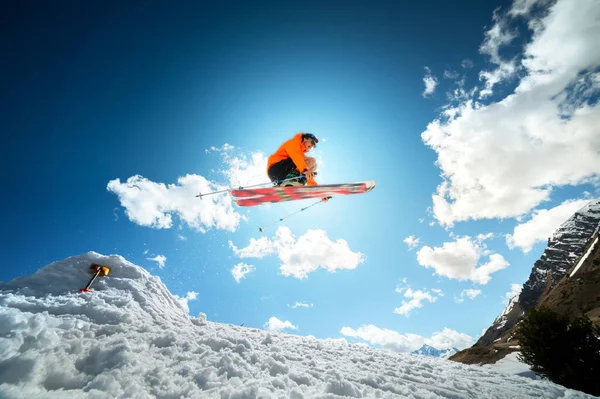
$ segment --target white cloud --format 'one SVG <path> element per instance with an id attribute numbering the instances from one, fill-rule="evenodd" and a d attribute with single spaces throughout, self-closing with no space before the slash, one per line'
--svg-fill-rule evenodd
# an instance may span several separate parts
<path id="1" fill-rule="evenodd" d="M 533 8 L 537 5 L 545 5 L 549 4 L 552 0 L 514 0 L 511 8 L 508 14 L 513 17 L 520 16 L 524 16 L 528 15 Z"/>
<path id="2" fill-rule="evenodd" d="M 147 258 L 147 259 L 158 263 L 158 264 L 161 269 L 165 267 L 166 260 L 167 260 L 166 256 L 162 255 L 158 255 L 152 258 Z"/>
<path id="3" fill-rule="evenodd" d="M 373 345 L 377 345 L 383 348 L 400 352 L 411 352 L 420 348 L 425 344 L 432 346 L 438 349 L 447 349 L 453 347 L 459 349 L 463 349 L 472 345 L 474 341 L 472 337 L 462 334 L 450 329 L 446 328 L 441 332 L 434 333 L 431 338 L 425 338 L 416 334 L 401 334 L 393 330 L 379 328 L 373 325 L 364 325 L 356 330 L 350 327 L 342 327 L 341 334 L 348 337 L 359 338 Z"/>
<path id="4" fill-rule="evenodd" d="M 479 78 L 485 82 L 485 87 L 481 90 L 479 94 L 480 98 L 484 98 L 489 96 L 493 94 L 493 87 L 497 84 L 504 81 L 509 78 L 513 77 L 518 71 L 518 68 L 515 60 L 512 60 L 500 63 L 497 68 L 491 71 L 480 71 Z"/>
<path id="5" fill-rule="evenodd" d="M 461 350 L 468 347 L 472 346 L 474 342 L 473 338 L 466 334 L 460 333 L 454 330 L 448 328 L 444 328 L 441 332 L 437 332 L 433 334 L 431 338 L 426 340 L 427 344 L 437 349 L 441 349 L 456 348 Z"/>
<path id="6" fill-rule="evenodd" d="M 188 238 L 180 234 L 177 235 L 177 236 L 179 240 L 184 241 L 188 240 L 186 239 Z"/>
<path id="7" fill-rule="evenodd" d="M 442 290 L 441 289 L 437 289 L 435 288 L 430 290 L 438 295 L 438 296 L 443 297 L 444 295 Z"/>
<path id="8" fill-rule="evenodd" d="M 494 233 L 490 233 L 492 232 L 485 234 L 481 234 L 477 235 L 477 241 L 482 242 L 486 240 L 494 238 Z"/>
<path id="9" fill-rule="evenodd" d="M 244 154 L 237 156 L 233 156 L 226 152 L 222 153 L 223 161 L 227 167 L 227 168 L 221 172 L 226 176 L 231 187 L 235 187 L 251 185 L 263 183 L 268 183 L 269 179 L 266 173 L 267 157 L 265 154 L 258 152 L 253 152 L 248 156 Z"/>
<path id="10" fill-rule="evenodd" d="M 297 330 L 298 328 L 299 327 L 293 325 L 290 321 L 287 320 L 284 322 L 280 320 L 276 317 L 272 317 L 264 324 L 264 328 L 270 331 L 279 331 L 285 329 L 290 329 Z"/>
<path id="11" fill-rule="evenodd" d="M 465 302 L 464 301 L 465 297 L 472 300 L 482 293 L 482 291 L 478 289 L 465 289 L 461 292 L 460 297 L 455 297 L 455 301 L 459 303 Z"/>
<path id="12" fill-rule="evenodd" d="M 403 242 L 407 244 L 410 250 L 414 248 L 419 244 L 420 240 L 420 239 L 415 237 L 412 235 L 406 238 L 405 238 Z"/>
<path id="13" fill-rule="evenodd" d="M 517 36 L 516 32 L 510 29 L 509 24 L 509 20 L 507 19 L 499 13 L 499 9 L 496 9 L 493 14 L 494 25 L 489 30 L 485 32 L 485 36 L 484 41 L 480 47 L 480 52 L 489 56 L 492 62 L 496 64 L 501 64 L 502 60 L 499 54 L 500 47 L 508 44 L 514 40 Z"/>
<path id="14" fill-rule="evenodd" d="M 493 16 L 495 22 L 491 29 L 486 32 L 484 41 L 480 48 L 480 52 L 489 56 L 492 63 L 498 65 L 493 71 L 480 71 L 479 78 L 484 81 L 485 87 L 480 92 L 479 97 L 483 98 L 493 94 L 492 90 L 495 85 L 505 80 L 514 76 L 518 71 L 518 67 L 515 59 L 509 60 L 503 60 L 499 53 L 501 47 L 508 44 L 514 40 L 517 36 L 516 32 L 509 28 L 510 22 L 508 18 L 503 16 L 496 10 Z"/>
<path id="15" fill-rule="evenodd" d="M 494 14 L 495 26 L 487 32 L 481 51 L 487 54 L 498 69 L 483 75 L 487 83 L 499 83 L 512 76 L 511 61 L 519 71 L 520 77 L 513 92 L 495 102 L 484 104 L 474 100 L 477 90 L 430 124 L 422 134 L 423 142 L 436 151 L 443 179 L 432 198 L 434 215 L 440 224 L 450 226 L 455 222 L 475 219 L 509 218 L 523 216 L 543 202 L 549 200 L 553 188 L 568 185 L 578 185 L 598 178 L 600 171 L 600 103 L 593 103 L 593 99 L 600 91 L 600 82 L 593 77 L 600 65 L 600 54 L 597 50 L 597 39 L 600 35 L 600 9 L 596 0 L 558 0 L 544 12 L 530 13 L 532 2 L 518 1 L 506 15 Z M 510 29 L 511 18 L 524 18 L 534 34 L 517 57 L 508 61 L 501 59 L 500 48 L 513 40 L 516 31 Z"/>
<path id="16" fill-rule="evenodd" d="M 531 219 L 524 223 L 517 225 L 514 229 L 513 234 L 506 235 L 506 244 L 512 249 L 517 247 L 522 249 L 523 253 L 528 253 L 537 242 L 546 241 L 554 232 L 557 228 L 576 212 L 590 201 L 586 199 L 584 200 L 568 200 L 557 206 L 551 209 L 534 210 Z"/>
<path id="17" fill-rule="evenodd" d="M 266 172 L 267 158 L 263 153 L 257 152 L 236 155 L 233 153 L 234 147 L 226 143 L 221 147 L 211 147 L 207 152 L 215 151 L 220 153 L 222 165 L 220 172 L 227 180 L 226 186 L 208 180 L 202 176 L 191 174 L 179 178 L 176 184 L 165 185 L 164 183 L 153 182 L 139 175 L 130 177 L 123 183 L 118 179 L 110 180 L 106 189 L 116 194 L 131 221 L 140 225 L 156 228 L 171 228 L 173 224 L 172 216 L 176 215 L 193 229 L 204 232 L 212 228 L 235 231 L 240 221 L 247 219 L 235 211 L 230 196 L 225 193 L 200 197 L 195 197 L 199 193 L 209 193 L 235 187 L 265 183 L 269 182 Z"/>
<path id="18" fill-rule="evenodd" d="M 431 303 L 435 302 L 438 298 L 437 296 L 433 295 L 426 291 L 418 290 L 414 291 L 410 288 L 404 289 L 402 288 L 398 289 L 397 287 L 396 291 L 400 293 L 404 290 L 404 297 L 411 299 L 408 301 L 403 300 L 401 306 L 393 310 L 395 314 L 403 315 L 408 317 L 411 311 L 416 308 L 420 308 L 423 306 L 422 301 L 428 301 Z"/>
<path id="19" fill-rule="evenodd" d="M 423 81 L 425 85 L 425 89 L 422 96 L 426 97 L 434 93 L 436 88 L 438 84 L 438 82 L 437 78 L 432 75 L 430 69 L 426 66 L 425 69 L 426 73 L 424 79 L 423 77 Z"/>
<path id="20" fill-rule="evenodd" d="M 255 266 L 246 264 L 247 263 L 238 263 L 232 268 L 231 272 L 233 276 L 237 283 L 248 274 L 254 271 L 255 270 Z"/>
<path id="21" fill-rule="evenodd" d="M 188 175 L 178 178 L 177 184 L 166 184 L 153 182 L 141 176 L 137 175 L 128 178 L 126 182 L 121 183 L 120 179 L 111 180 L 107 186 L 107 190 L 116 194 L 119 198 L 121 205 L 125 208 L 125 212 L 131 221 L 140 225 L 159 229 L 171 228 L 173 224 L 172 216 L 176 215 L 185 223 L 193 229 L 204 232 L 208 229 L 213 228 L 234 231 L 242 217 L 233 210 L 231 198 L 227 195 L 216 195 L 206 196 L 201 199 L 196 197 L 199 192 L 205 193 L 224 188 L 207 181 L 204 177 L 196 175 Z"/>
<path id="22" fill-rule="evenodd" d="M 291 306 L 288 303 L 288 307 L 290 307 L 294 309 L 300 307 L 304 307 L 306 308 L 313 307 L 313 305 L 312 303 L 308 304 L 309 303 L 296 302 L 295 304 Z"/>
<path id="23" fill-rule="evenodd" d="M 503 304 L 507 304 L 509 303 L 511 299 L 518 295 L 520 295 L 521 289 L 522 291 L 523 285 L 521 284 L 511 284 L 511 290 L 506 293 L 503 298 Z"/>
<path id="24" fill-rule="evenodd" d="M 187 293 L 185 297 L 181 297 L 177 295 L 173 295 L 177 300 L 183 307 L 188 315 L 190 311 L 188 302 L 197 299 L 198 293 L 192 291 Z"/>
<path id="25" fill-rule="evenodd" d="M 341 239 L 332 241 L 323 230 L 309 230 L 297 239 L 292 234 L 291 229 L 281 225 L 277 230 L 273 238 L 262 237 L 258 240 L 252 239 L 247 247 L 239 249 L 230 241 L 229 245 L 237 256 L 243 258 L 260 258 L 270 255 L 277 254 L 282 263 L 280 270 L 283 275 L 296 277 L 300 279 L 307 278 L 308 274 L 322 268 L 330 272 L 342 269 L 353 270 L 366 259 L 362 253 L 352 251 L 345 240 Z"/>
<path id="26" fill-rule="evenodd" d="M 470 280 L 479 284 L 486 284 L 491 278 L 491 274 L 509 266 L 509 264 L 501 255 L 490 253 L 483 243 L 474 241 L 469 237 L 459 237 L 453 242 L 445 242 L 442 247 L 436 247 L 432 248 L 427 246 L 422 247 L 417 253 L 417 260 L 420 265 L 429 268 L 433 268 L 436 274 L 453 279 L 462 280 Z M 481 257 L 489 253 L 489 260 L 487 263 L 477 266 Z"/>
<path id="27" fill-rule="evenodd" d="M 277 253 L 278 248 L 279 240 L 270 240 L 268 237 L 264 236 L 259 239 L 251 238 L 249 244 L 245 248 L 239 249 L 234 245 L 232 241 L 228 242 L 230 247 L 238 257 L 243 258 L 261 258 L 272 255 Z M 279 239 L 279 229 L 277 232 L 277 236 Z M 285 242 L 288 244 L 291 242 Z"/>

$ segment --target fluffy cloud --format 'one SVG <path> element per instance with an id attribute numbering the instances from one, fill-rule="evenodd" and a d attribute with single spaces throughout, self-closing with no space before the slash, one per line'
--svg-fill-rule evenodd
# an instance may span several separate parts
<path id="1" fill-rule="evenodd" d="M 476 236 L 477 241 L 482 242 L 486 240 L 494 238 L 494 233 L 489 233 L 485 234 L 480 234 Z"/>
<path id="2" fill-rule="evenodd" d="M 465 289 L 461 292 L 460 296 L 455 298 L 456 302 L 460 303 L 464 302 L 465 297 L 472 300 L 482 293 L 482 291 L 478 289 Z"/>
<path id="3" fill-rule="evenodd" d="M 228 180 L 224 185 L 209 181 L 205 177 L 193 174 L 180 177 L 175 184 L 167 184 L 151 181 L 139 175 L 130 177 L 123 183 L 118 179 L 111 180 L 107 186 L 107 190 L 117 195 L 127 215 L 131 221 L 140 225 L 156 228 L 171 228 L 173 224 L 173 216 L 178 216 L 180 220 L 196 230 L 204 232 L 212 228 L 235 231 L 241 219 L 246 219 L 234 210 L 231 198 L 225 194 L 205 196 L 200 199 L 195 196 L 199 193 L 208 193 L 228 188 L 268 182 L 265 170 L 267 162 L 266 156 L 259 152 L 235 155 L 233 146 L 225 144 L 221 147 L 211 147 L 205 153 L 218 152 L 221 157 L 221 174 Z"/>
<path id="4" fill-rule="evenodd" d="M 422 307 L 424 301 L 428 301 L 431 303 L 435 302 L 438 298 L 427 291 L 423 291 L 419 290 L 414 291 L 410 288 L 404 289 L 396 289 L 397 292 L 401 292 L 404 291 L 404 297 L 410 300 L 407 301 L 403 300 L 401 306 L 394 309 L 394 313 L 401 315 L 408 316 L 413 309 Z"/>
<path id="5" fill-rule="evenodd" d="M 414 248 L 419 244 L 420 240 L 420 239 L 415 237 L 412 235 L 403 240 L 403 242 L 407 244 L 409 248 L 409 250 Z"/>
<path id="6" fill-rule="evenodd" d="M 533 212 L 531 219 L 524 223 L 517 225 L 514 229 L 513 234 L 507 234 L 506 239 L 507 245 L 512 249 L 516 247 L 520 248 L 524 253 L 528 253 L 538 241 L 546 241 L 554 232 L 557 228 L 576 212 L 588 203 L 590 200 L 569 200 L 564 202 L 560 205 L 551 209 L 537 210 Z"/>
<path id="7" fill-rule="evenodd" d="M 424 246 L 417 253 L 417 260 L 420 265 L 429 268 L 433 268 L 436 274 L 453 279 L 462 280 L 470 280 L 479 284 L 486 284 L 491 278 L 491 274 L 509 266 L 509 264 L 501 255 L 490 253 L 483 243 L 471 239 L 469 236 L 464 237 L 459 237 L 453 242 L 445 242 L 442 247 L 434 247 Z M 478 266 L 481 257 L 487 255 L 490 257 L 488 262 Z"/>
<path id="8" fill-rule="evenodd" d="M 111 180 L 107 186 L 107 190 L 117 195 L 129 219 L 136 224 L 160 229 L 173 227 L 172 215 L 177 215 L 181 221 L 196 230 L 204 232 L 208 229 L 213 228 L 234 231 L 239 223 L 241 216 L 233 210 L 231 198 L 227 195 L 215 195 L 204 197 L 200 199 L 195 197 L 199 192 L 205 193 L 224 188 L 208 181 L 204 177 L 196 175 L 187 175 L 178 179 L 177 184 L 166 184 L 153 182 L 141 176 L 137 175 L 128 178 L 126 182 L 122 182 L 118 179 Z"/>
<path id="9" fill-rule="evenodd" d="M 237 283 L 248 274 L 254 271 L 255 270 L 255 266 L 246 264 L 247 263 L 238 263 L 233 267 L 231 271 L 232 275 L 236 281 Z"/>
<path id="10" fill-rule="evenodd" d="M 323 230 L 309 230 L 297 239 L 293 236 L 290 229 L 281 225 L 277 230 L 273 238 L 262 237 L 258 240 L 252 239 L 247 247 L 240 249 L 230 241 L 229 245 L 237 256 L 241 258 L 257 258 L 277 254 L 282 263 L 280 270 L 283 275 L 296 277 L 300 279 L 307 278 L 308 274 L 322 268 L 330 272 L 342 269 L 354 269 L 366 259 L 362 253 L 352 251 L 345 240 L 341 239 L 332 241 Z"/>
<path id="11" fill-rule="evenodd" d="M 463 349 L 469 347 L 473 345 L 474 341 L 472 337 L 466 334 L 460 333 L 454 330 L 448 328 L 444 328 L 441 332 L 434 333 L 431 338 L 425 340 L 427 344 L 438 349 L 445 349 L 452 348 Z"/>
<path id="12" fill-rule="evenodd" d="M 432 75 L 430 69 L 426 66 L 425 69 L 426 73 L 424 79 L 423 77 L 423 81 L 425 85 L 425 89 L 422 96 L 426 97 L 434 93 L 436 88 L 438 84 L 438 80 L 433 76 Z"/>
<path id="13" fill-rule="evenodd" d="M 520 217 L 550 198 L 553 187 L 581 184 L 597 178 L 600 173 L 600 103 L 594 101 L 600 91 L 600 80 L 596 76 L 600 61 L 596 38 L 600 36 L 600 9 L 596 0 L 559 0 L 555 2 L 516 1 L 506 14 L 494 13 L 494 25 L 487 33 L 481 49 L 497 67 L 480 75 L 485 82 L 483 90 L 491 91 L 494 86 L 519 75 L 514 91 L 498 101 L 485 104 L 475 99 L 490 94 L 479 89 L 469 92 L 454 106 L 446 108 L 439 118 L 430 123 L 422 135 L 423 142 L 436 152 L 443 179 L 432 198 L 434 215 L 440 224 L 450 226 L 455 222 L 473 219 Z M 510 27 L 521 18 L 525 20 L 533 35 L 516 59 L 504 60 L 500 54 L 501 48 L 514 39 L 518 32 Z"/>
<path id="14" fill-rule="evenodd" d="M 359 338 L 371 344 L 380 346 L 383 348 L 400 352 L 411 352 L 420 348 L 426 344 L 441 350 L 453 347 L 459 349 L 463 349 L 472 345 L 474 341 L 472 337 L 462 334 L 450 329 L 446 328 L 441 332 L 436 332 L 429 339 L 416 334 L 401 334 L 393 330 L 379 328 L 373 325 L 364 325 L 356 330 L 350 327 L 342 327 L 341 334 L 348 337 Z"/>
<path id="15" fill-rule="evenodd" d="M 189 307 L 188 302 L 193 300 L 197 300 L 198 294 L 199 293 L 191 291 L 193 292 L 188 292 L 185 297 L 180 297 L 177 295 L 173 295 L 186 311 L 186 313 L 189 313 Z"/>
<path id="16" fill-rule="evenodd" d="M 258 152 L 254 152 L 247 156 L 244 154 L 237 156 L 231 155 L 230 150 L 222 151 L 223 161 L 227 167 L 221 172 L 227 177 L 230 187 L 237 187 L 269 182 L 266 172 L 267 158 L 265 154 Z"/>
<path id="17" fill-rule="evenodd" d="M 479 93 L 480 99 L 493 94 L 492 90 L 495 85 L 509 78 L 513 77 L 518 70 L 515 60 L 505 60 L 500 57 L 499 52 L 501 47 L 506 45 L 513 41 L 516 37 L 516 33 L 509 28 L 509 20 L 500 15 L 497 9 L 493 14 L 494 24 L 491 29 L 486 32 L 484 41 L 480 48 L 480 52 L 489 56 L 491 63 L 496 64 L 496 68 L 491 71 L 481 71 L 479 75 L 480 80 L 484 81 L 485 87 Z"/>
<path id="18" fill-rule="evenodd" d="M 264 328 L 270 331 L 279 331 L 284 329 L 288 329 L 297 330 L 298 327 L 293 325 L 290 321 L 287 320 L 284 322 L 280 320 L 276 317 L 272 317 L 264 324 Z"/>
<path id="19" fill-rule="evenodd" d="M 229 241 L 229 246 L 239 258 L 261 258 L 272 255 L 277 253 L 279 247 L 283 245 L 288 245 L 293 243 L 293 240 L 289 241 L 285 241 L 290 237 L 286 234 L 285 235 L 278 229 L 276 233 L 276 238 L 272 240 L 265 236 L 261 237 L 260 239 L 250 238 L 249 244 L 244 248 L 240 249 L 234 245 L 232 241 Z"/>
<path id="20" fill-rule="evenodd" d="M 147 258 L 147 259 L 158 263 L 158 264 L 161 269 L 165 267 L 166 260 L 167 260 L 166 256 L 162 255 L 158 255 L 152 258 Z"/>

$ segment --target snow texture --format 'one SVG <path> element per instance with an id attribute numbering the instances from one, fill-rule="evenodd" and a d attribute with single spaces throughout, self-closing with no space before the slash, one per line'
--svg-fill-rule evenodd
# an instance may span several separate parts
<path id="1" fill-rule="evenodd" d="M 574 269 L 572 273 L 573 276 L 577 271 L 578 271 L 581 266 L 589 256 L 592 251 L 598 242 L 599 238 L 600 237 L 596 237 L 596 238 L 592 244 L 588 249 L 586 253 L 580 260 Z"/>
<path id="2" fill-rule="evenodd" d="M 549 239 L 548 246 L 538 261 L 534 264 L 534 270 L 525 284 L 519 298 L 520 307 L 525 309 L 535 305 L 551 278 L 550 287 L 554 287 L 565 275 L 567 271 L 573 266 L 579 257 L 583 255 L 586 247 L 592 238 L 600 222 L 600 200 L 596 199 L 591 201 L 560 226 Z"/>
<path id="3" fill-rule="evenodd" d="M 519 352 L 512 352 L 494 364 L 488 364 L 482 365 L 483 368 L 521 376 L 536 379 L 542 378 L 538 376 L 532 371 L 531 372 L 530 366 L 518 360 L 518 356 Z"/>
<path id="4" fill-rule="evenodd" d="M 211 322 L 202 314 L 191 318 L 158 277 L 118 256 L 104 256 L 91 252 L 48 265 L 32 275 L 18 278 L 8 283 L 0 282 L 0 397 L 4 399 L 17 398 L 277 398 L 308 398 L 374 397 L 383 398 L 586 398 L 591 396 L 554 384 L 444 360 L 388 351 L 337 339 L 323 340 Z M 76 292 L 89 281 L 88 267 L 92 262 L 112 267 L 109 276 L 98 278 L 92 286 L 93 293 Z"/>

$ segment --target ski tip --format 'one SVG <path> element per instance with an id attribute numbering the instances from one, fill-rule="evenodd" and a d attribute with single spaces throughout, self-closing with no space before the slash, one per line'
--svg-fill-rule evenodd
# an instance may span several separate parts
<path id="1" fill-rule="evenodd" d="M 376 181 L 374 180 L 369 180 L 364 182 L 366 188 L 366 192 L 370 192 L 371 191 L 375 188 L 376 184 Z"/>

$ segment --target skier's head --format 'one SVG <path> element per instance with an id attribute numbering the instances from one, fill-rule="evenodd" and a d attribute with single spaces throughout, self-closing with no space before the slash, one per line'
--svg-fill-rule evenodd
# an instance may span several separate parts
<path id="1" fill-rule="evenodd" d="M 308 151 L 309 151 L 313 148 L 315 148 L 317 143 L 318 143 L 318 139 L 314 134 L 308 133 L 303 133 L 302 138 L 302 143 L 307 150 Z"/>

